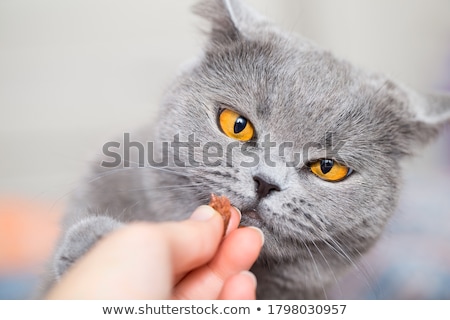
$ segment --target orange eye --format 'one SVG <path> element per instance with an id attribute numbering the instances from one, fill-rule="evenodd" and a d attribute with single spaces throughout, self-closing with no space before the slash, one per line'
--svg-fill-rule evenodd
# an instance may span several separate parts
<path id="1" fill-rule="evenodd" d="M 242 141 L 248 141 L 252 139 L 254 135 L 254 130 L 253 126 L 250 121 L 245 118 L 239 114 L 235 112 L 228 109 L 221 110 L 219 117 L 219 123 L 220 127 L 224 134 L 231 138 Z"/>
<path id="2" fill-rule="evenodd" d="M 352 171 L 352 170 L 345 166 L 333 160 L 329 159 L 322 159 L 314 162 L 310 164 L 310 168 L 312 172 L 320 178 L 327 181 L 335 182 L 340 181 L 346 178 Z"/>

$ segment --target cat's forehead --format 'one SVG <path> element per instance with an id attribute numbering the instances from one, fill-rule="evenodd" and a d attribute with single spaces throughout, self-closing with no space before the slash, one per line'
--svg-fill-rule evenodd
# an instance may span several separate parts
<path id="1" fill-rule="evenodd" d="M 254 122 L 256 127 L 287 127 L 310 132 L 332 127 L 336 121 L 342 120 L 343 115 L 348 114 L 360 109 L 372 99 L 376 98 L 377 89 L 383 82 L 378 82 L 347 62 L 337 58 L 328 52 L 309 44 L 304 44 L 297 40 L 283 37 L 268 37 L 258 40 L 247 40 L 236 42 L 228 46 L 206 53 L 203 69 L 205 78 L 219 100 L 230 106 Z"/>
<path id="2" fill-rule="evenodd" d="M 347 160 L 368 158 L 373 152 L 373 144 L 379 146 L 378 150 L 390 150 L 396 137 L 388 132 L 396 132 L 399 123 L 398 116 L 404 107 L 397 91 L 383 76 L 366 72 L 311 44 L 282 36 L 277 37 L 237 41 L 228 45 L 206 53 L 195 81 L 202 84 L 203 95 L 207 98 L 203 105 L 224 104 L 248 119 L 252 122 L 259 137 L 263 137 L 269 134 L 271 140 L 277 143 L 291 142 L 300 149 L 312 143 L 323 143 L 331 132 L 335 143 L 346 142 L 341 151 Z"/>

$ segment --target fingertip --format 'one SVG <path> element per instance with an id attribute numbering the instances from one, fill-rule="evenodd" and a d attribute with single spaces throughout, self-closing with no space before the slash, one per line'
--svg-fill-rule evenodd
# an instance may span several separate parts
<path id="1" fill-rule="evenodd" d="M 228 226 L 225 226 L 226 230 L 225 232 L 225 236 L 229 235 L 233 230 L 237 229 L 241 220 L 242 215 L 239 209 L 233 206 L 231 206 L 230 211 L 231 214 L 228 222 Z"/>
<path id="2" fill-rule="evenodd" d="M 241 212 L 237 207 L 233 206 L 231 208 L 237 213 L 239 218 L 239 223 L 241 219 L 242 218 L 242 214 Z"/>
<path id="3" fill-rule="evenodd" d="M 219 295 L 219 299 L 226 300 L 252 300 L 256 299 L 256 277 L 249 271 L 242 271 L 238 273 L 229 277 L 225 282 L 221 291 Z"/>
<path id="4" fill-rule="evenodd" d="M 245 227 L 248 229 L 254 230 L 259 236 L 261 240 L 261 247 L 263 246 L 265 241 L 265 237 L 263 232 L 262 230 L 258 228 L 253 226 Z"/>
<path id="5" fill-rule="evenodd" d="M 248 278 L 253 283 L 255 290 L 257 286 L 257 279 L 255 275 L 250 271 L 248 270 L 245 270 L 240 272 L 240 274 L 244 277 Z"/>
<path id="6" fill-rule="evenodd" d="M 204 205 L 197 207 L 192 214 L 189 219 L 191 220 L 198 221 L 206 221 L 210 219 L 215 215 L 219 215 L 219 213 L 211 207 L 206 205 Z"/>

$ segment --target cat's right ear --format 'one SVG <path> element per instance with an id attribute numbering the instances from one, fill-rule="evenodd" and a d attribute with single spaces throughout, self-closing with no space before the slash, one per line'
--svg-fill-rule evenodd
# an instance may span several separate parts
<path id="1" fill-rule="evenodd" d="M 208 32 L 211 44 L 216 45 L 226 45 L 238 40 L 240 37 L 244 36 L 248 27 L 259 23 L 266 20 L 264 18 L 239 0 L 203 0 L 193 7 L 194 13 L 210 21 L 211 25 Z"/>

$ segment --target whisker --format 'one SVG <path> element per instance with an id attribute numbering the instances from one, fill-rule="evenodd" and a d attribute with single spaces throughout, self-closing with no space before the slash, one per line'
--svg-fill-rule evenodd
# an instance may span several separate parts
<path id="1" fill-rule="evenodd" d="M 322 280 L 322 276 L 319 269 L 315 259 L 306 242 L 302 240 L 302 241 L 308 252 L 313 262 L 314 268 L 320 280 Z M 327 294 L 324 286 L 322 284 L 322 288 L 325 299 L 329 300 L 328 299 Z"/>
<path id="2" fill-rule="evenodd" d="M 328 261 L 320 249 L 315 242 L 316 241 L 312 241 L 313 244 L 323 259 L 331 273 L 332 276 L 339 290 L 340 295 L 342 296 L 342 288 L 337 278 L 333 269 L 330 265 Z"/>
<path id="3" fill-rule="evenodd" d="M 360 258 L 358 261 L 364 271 L 364 276 L 367 278 L 372 280 L 372 281 L 369 281 L 369 289 L 373 292 L 375 296 L 378 296 L 381 289 L 378 285 L 380 284 L 374 281 L 373 280 L 373 276 L 375 272 L 371 265 L 367 263 L 365 259 L 365 255 L 361 253 L 358 249 L 354 248 L 355 252 L 356 251 Z M 376 283 L 375 285 L 374 287 L 374 283 Z"/>
<path id="4" fill-rule="evenodd" d="M 121 189 L 116 190 L 114 191 L 119 193 L 126 192 L 136 192 L 143 191 L 160 190 L 164 190 L 164 189 L 173 191 L 177 190 L 181 190 L 185 188 L 193 188 L 201 186 L 206 184 L 199 183 L 197 184 L 175 185 L 169 185 L 150 187 L 141 188 Z"/>
<path id="5" fill-rule="evenodd" d="M 358 266 L 358 265 L 347 253 L 342 247 L 337 240 L 336 240 L 331 237 L 328 239 L 331 240 L 336 247 L 335 247 L 326 240 L 324 241 L 331 246 L 329 247 L 331 248 L 336 252 L 343 258 L 348 261 L 357 272 L 361 274 L 364 281 L 368 288 L 372 290 L 374 290 L 370 280 L 370 274 L 368 274 L 367 270 L 365 270 L 363 266 Z"/>

